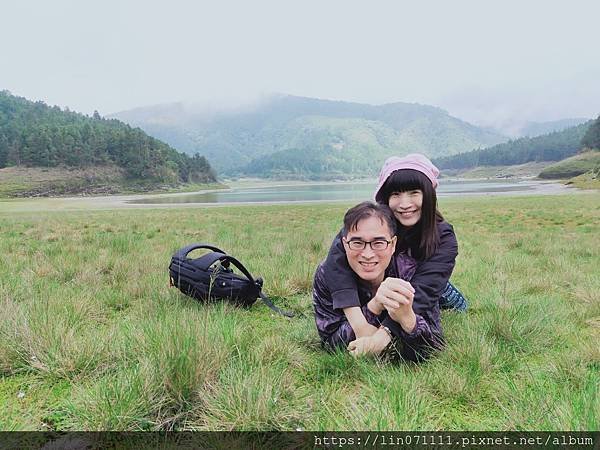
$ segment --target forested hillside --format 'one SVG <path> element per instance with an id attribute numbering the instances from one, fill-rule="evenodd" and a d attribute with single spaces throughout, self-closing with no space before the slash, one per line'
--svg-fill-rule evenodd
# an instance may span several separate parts
<path id="1" fill-rule="evenodd" d="M 576 154 L 582 147 L 582 141 L 593 121 L 588 122 L 560 131 L 532 138 L 525 137 L 483 149 L 435 159 L 434 163 L 441 169 L 463 169 L 481 166 L 515 165 L 535 161 L 558 161 Z"/>
<path id="2" fill-rule="evenodd" d="M 216 181 L 215 175 L 206 159 L 200 155 L 190 156 L 178 152 L 166 144 L 148 135 L 140 129 L 135 129 L 115 119 L 104 119 L 96 113 L 91 117 L 47 105 L 43 102 L 32 102 L 0 90 L 0 168 L 11 166 L 40 167 L 55 167 L 62 166 L 80 168 L 111 165 L 123 169 L 129 179 L 142 179 L 147 182 L 175 183 L 190 182 L 204 183 Z"/>
<path id="3" fill-rule="evenodd" d="M 477 127 L 451 116 L 444 110 L 428 105 L 397 103 L 374 105 L 281 95 L 275 95 L 255 104 L 234 110 L 210 111 L 193 105 L 175 104 L 150 107 L 121 112 L 115 116 L 183 150 L 203 154 L 219 172 L 233 176 L 284 177 L 288 175 L 325 178 L 329 177 L 373 175 L 387 157 L 418 151 L 433 156 L 452 154 L 474 147 L 491 145 L 507 140 L 504 136 Z"/>
<path id="4" fill-rule="evenodd" d="M 583 147 L 596 150 L 600 150 L 600 114 L 597 119 L 592 123 L 586 132 L 581 142 Z"/>

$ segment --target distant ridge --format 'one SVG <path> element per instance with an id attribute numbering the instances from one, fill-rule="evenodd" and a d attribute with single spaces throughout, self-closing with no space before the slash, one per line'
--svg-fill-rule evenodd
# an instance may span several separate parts
<path id="1" fill-rule="evenodd" d="M 487 148 L 475 150 L 451 156 L 434 159 L 434 163 L 441 169 L 464 169 L 482 166 L 516 165 L 534 161 L 558 161 L 576 154 L 582 147 L 582 140 L 593 121 L 590 120 L 582 124 L 557 132 L 531 138 L 527 137 L 521 138 Z"/>
<path id="2" fill-rule="evenodd" d="M 452 154 L 471 148 L 491 145 L 505 141 L 506 137 L 494 132 L 482 129 L 451 116 L 446 111 L 433 106 L 405 103 L 392 103 L 379 106 L 284 95 L 274 95 L 254 104 L 236 110 L 218 111 L 204 111 L 194 105 L 168 104 L 125 111 L 112 115 L 188 153 L 197 152 L 206 157 L 219 172 L 231 176 L 246 176 L 292 178 L 334 178 L 373 175 L 388 156 L 418 151 L 427 154 L 431 157 Z"/>

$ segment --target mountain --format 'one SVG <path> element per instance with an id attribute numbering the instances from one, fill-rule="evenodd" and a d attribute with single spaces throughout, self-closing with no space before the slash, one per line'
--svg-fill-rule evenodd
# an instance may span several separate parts
<path id="1" fill-rule="evenodd" d="M 234 110 L 208 110 L 192 105 L 176 104 L 160 105 L 117 113 L 113 116 L 135 126 L 181 150 L 191 153 L 196 152 L 206 157 L 217 170 L 227 175 L 314 177 L 373 175 L 387 157 L 418 151 L 433 157 L 457 153 L 473 147 L 492 145 L 507 140 L 504 136 L 472 125 L 453 117 L 439 108 L 419 104 L 395 103 L 377 106 L 364 104 L 281 95 L 274 95 L 252 105 Z"/>
<path id="2" fill-rule="evenodd" d="M 138 180 L 147 185 L 158 184 L 175 184 L 193 182 L 216 182 L 215 174 L 205 158 L 198 155 L 192 157 L 178 152 L 168 145 L 148 135 L 140 129 L 133 129 L 128 125 L 115 119 L 104 119 L 96 113 L 91 117 L 47 105 L 43 102 L 32 102 L 24 98 L 11 95 L 8 91 L 0 91 L 0 168 L 12 166 L 53 168 L 58 166 L 82 169 L 94 167 L 111 167 L 129 181 Z"/>
<path id="3" fill-rule="evenodd" d="M 557 132 L 531 138 L 527 137 L 521 138 L 487 148 L 436 159 L 432 161 L 441 169 L 463 169 L 481 166 L 497 166 L 522 164 L 533 161 L 558 161 L 576 154 L 582 147 L 582 140 L 593 121 L 591 121 Z"/>

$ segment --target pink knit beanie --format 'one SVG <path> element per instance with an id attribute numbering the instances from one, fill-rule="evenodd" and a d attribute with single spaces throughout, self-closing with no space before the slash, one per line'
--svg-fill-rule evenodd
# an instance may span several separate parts
<path id="1" fill-rule="evenodd" d="M 375 199 L 383 185 L 392 173 L 398 170 L 405 169 L 412 169 L 423 173 L 431 182 L 434 189 L 438 187 L 438 180 L 439 170 L 428 158 L 421 154 L 413 153 L 402 157 L 393 156 L 387 159 L 384 164 L 380 172 L 378 184 L 374 196 Z"/>

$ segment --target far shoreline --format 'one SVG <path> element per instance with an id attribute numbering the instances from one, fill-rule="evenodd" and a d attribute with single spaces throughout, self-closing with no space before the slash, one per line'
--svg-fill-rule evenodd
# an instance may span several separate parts
<path id="1" fill-rule="evenodd" d="M 198 191 L 155 194 L 123 194 L 103 196 L 85 196 L 8 199 L 0 199 L 0 214 L 5 213 L 49 211 L 89 211 L 137 209 L 156 209 L 224 207 L 275 205 L 303 205 L 328 203 L 335 204 L 353 201 L 349 199 L 299 200 L 269 201 L 248 201 L 213 203 L 192 202 L 188 203 L 134 203 L 146 199 L 172 197 L 210 193 L 214 193 L 215 189 L 206 189 Z M 524 179 L 466 180 L 457 180 L 443 179 L 440 181 L 473 183 L 478 182 L 509 182 L 518 183 L 519 181 L 534 182 L 536 187 L 534 191 L 474 192 L 442 193 L 439 197 L 444 201 L 459 198 L 495 197 L 501 196 L 505 197 L 512 196 L 516 197 L 576 194 L 585 195 L 588 191 L 569 186 L 557 181 Z M 245 183 L 241 185 L 233 182 L 227 189 L 218 189 L 219 193 L 245 189 L 302 186 L 352 184 L 376 184 L 372 179 L 363 181 L 329 182 L 304 182 L 292 181 L 288 182 L 276 181 L 271 183 L 263 182 L 257 184 Z"/>

